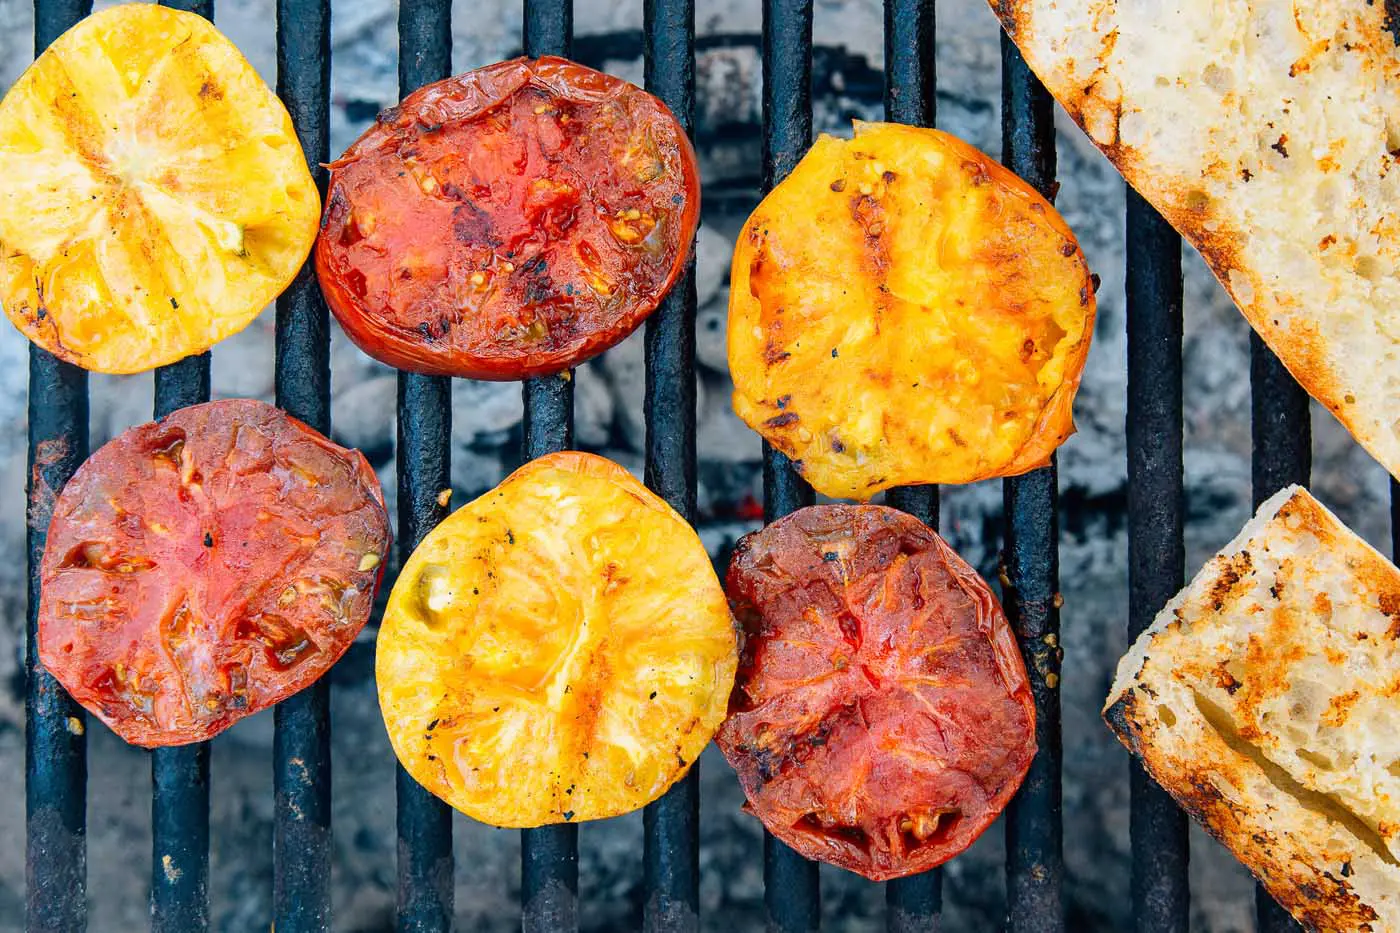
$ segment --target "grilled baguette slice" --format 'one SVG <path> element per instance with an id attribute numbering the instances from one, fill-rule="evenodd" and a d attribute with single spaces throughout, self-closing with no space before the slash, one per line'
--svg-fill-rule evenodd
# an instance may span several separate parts
<path id="1" fill-rule="evenodd" d="M 1167 605 L 1121 660 L 1103 715 L 1118 737 L 1189 813 L 1235 854 L 1300 922 L 1317 931 L 1389 933 L 1400 930 L 1400 646 L 1400 572 L 1300 487 L 1294 485 L 1270 498 L 1241 532 Z"/>
<path id="2" fill-rule="evenodd" d="M 1147 2 L 1141 0 L 989 0 L 1038 77 L 1131 183 L 1198 249 L 1250 322 L 1310 394 L 1329 408 L 1392 475 L 1400 475 L 1400 215 L 1393 207 L 1400 202 L 1400 18 L 1394 2 L 1262 0 Z"/>

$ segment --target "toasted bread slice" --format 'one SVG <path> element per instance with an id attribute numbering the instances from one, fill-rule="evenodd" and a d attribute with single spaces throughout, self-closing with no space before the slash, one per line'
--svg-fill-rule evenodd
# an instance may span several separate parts
<path id="1" fill-rule="evenodd" d="M 1362 445 L 1395 476 L 1400 477 L 1400 367 L 1400 216 L 1393 208 L 1400 200 L 1400 20 L 1395 4 L 1356 0 L 1301 3 L 1288 0 L 1145 2 L 1141 0 L 989 0 L 1034 72 L 1129 181 L 1198 249 L 1250 322 L 1308 392 L 1335 413 Z"/>
<path id="2" fill-rule="evenodd" d="M 1161 785 L 1256 875 L 1278 901 L 1311 930 L 1400 932 L 1400 592 L 1400 572 L 1303 489 L 1293 485 L 1266 501 L 1252 520 L 1162 611 L 1122 659 L 1103 713 L 1111 728 Z"/>

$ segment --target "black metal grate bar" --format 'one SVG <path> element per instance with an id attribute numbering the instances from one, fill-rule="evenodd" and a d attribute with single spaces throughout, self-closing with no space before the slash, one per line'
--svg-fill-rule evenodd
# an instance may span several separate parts
<path id="1" fill-rule="evenodd" d="M 192 12 L 212 21 L 214 17 L 214 0 L 160 0 L 160 5 L 188 12 Z"/>
<path id="2" fill-rule="evenodd" d="M 86 927 L 86 714 L 40 664 L 37 645 L 37 625 L 40 594 L 39 571 L 55 498 L 88 454 L 87 373 L 31 345 L 29 371 L 27 525 L 28 568 L 26 750 L 27 901 L 26 928 L 29 933 L 81 933 Z M 41 47 L 54 37 L 40 27 Z"/>
<path id="3" fill-rule="evenodd" d="M 812 135 L 812 0 L 764 0 L 762 34 L 763 89 L 762 96 L 763 152 L 763 191 L 768 191 L 791 172 L 810 146 Z M 769 933 L 809 933 L 820 926 L 820 898 L 818 866 L 766 832 L 764 836 L 765 906 Z M 813 502 L 813 493 L 786 456 L 764 444 L 763 455 L 764 520 L 772 521 Z"/>
<path id="4" fill-rule="evenodd" d="M 331 914 L 331 735 L 328 678 L 324 678 L 278 705 L 274 715 L 274 928 L 281 933 L 318 933 L 329 929 Z M 289 112 L 319 191 L 325 193 L 326 173 L 319 165 L 329 160 L 330 0 L 277 0 L 277 38 L 278 92 Z M 276 305 L 275 393 L 277 406 L 326 435 L 331 429 L 328 313 L 311 264 L 308 260 Z"/>
<path id="5" fill-rule="evenodd" d="M 1251 331 L 1252 449 L 1252 486 L 1255 507 L 1284 486 L 1295 483 L 1307 485 L 1311 470 L 1311 428 L 1308 396 L 1255 332 Z M 1298 933 L 1302 928 L 1273 899 L 1261 885 L 1256 890 L 1257 933 Z"/>
<path id="6" fill-rule="evenodd" d="M 208 884 L 209 858 L 209 743 L 152 750 L 152 857 L 150 902 L 153 933 L 201 933 L 209 928 Z M 157 369 L 154 378 L 154 416 L 159 419 L 181 408 L 210 400 L 210 354 L 205 352 Z M 213 19 L 213 0 L 162 0 L 163 5 Z"/>
<path id="7" fill-rule="evenodd" d="M 208 880 L 209 866 L 209 747 L 207 741 L 183 746 L 153 749 L 152 756 L 152 857 L 150 902 L 153 933 L 201 933 L 209 928 Z M 159 419 L 181 408 L 207 401 L 210 396 L 210 354 L 205 352 L 160 368 L 155 372 L 154 416 Z M 208 4 L 195 11 L 208 16 Z"/>
<path id="8" fill-rule="evenodd" d="M 578 836 L 576 824 L 568 823 L 522 830 L 522 933 L 548 933 L 578 929 Z"/>
<path id="9" fill-rule="evenodd" d="M 1392 561 L 1400 559 L 1400 484 L 1392 477 L 1389 482 L 1390 494 L 1390 506 L 1392 549 Z"/>
<path id="10" fill-rule="evenodd" d="M 1129 638 L 1134 639 L 1151 624 L 1157 611 L 1181 588 L 1184 580 L 1184 544 L 1182 349 L 1183 338 L 1181 237 L 1133 188 L 1126 186 L 1128 389 L 1127 415 L 1129 547 Z M 1189 920 L 1187 817 L 1135 761 L 1130 764 L 1133 915 L 1138 933 L 1187 933 Z"/>
<path id="11" fill-rule="evenodd" d="M 1050 933 L 1064 930 L 1061 789 L 1062 754 L 1059 685 L 1061 651 L 1059 639 L 1057 472 L 1053 457 L 1049 465 L 1003 482 L 1007 525 L 1003 562 L 1004 604 L 1025 658 L 1035 703 L 1037 752 L 1021 790 L 1006 811 L 1009 933 Z M 1002 35 L 1003 88 L 1002 95 L 1003 162 L 1047 198 L 1054 198 L 1056 164 L 1052 98 L 1028 68 L 1016 47 Z"/>
<path id="12" fill-rule="evenodd" d="M 884 7 L 885 86 L 884 102 L 886 119 L 916 126 L 933 127 L 936 118 L 935 6 L 932 0 L 886 0 Z"/>
<path id="13" fill-rule="evenodd" d="M 30 933 L 82 933 L 86 928 L 86 715 L 38 661 L 37 624 L 40 595 L 39 570 L 55 499 L 89 452 L 87 373 L 32 345 L 29 349 L 28 452 L 26 535 L 28 570 L 25 667 L 26 679 L 26 930 Z M 91 10 L 91 0 L 35 0 L 35 56 Z"/>
<path id="14" fill-rule="evenodd" d="M 210 397 L 211 354 L 207 351 L 157 369 L 154 374 L 154 417 L 159 419 L 182 408 L 208 401 Z"/>
<path id="15" fill-rule="evenodd" d="M 567 57 L 571 54 L 573 37 L 573 0 L 525 0 L 524 9 L 522 42 L 525 54 L 531 58 L 551 55 Z"/>
<path id="16" fill-rule="evenodd" d="M 524 933 L 549 933 L 578 929 L 578 826 L 571 823 L 522 830 L 522 926 Z M 558 374 L 526 380 L 523 388 L 524 410 L 524 458 L 529 460 L 573 446 L 573 388 L 571 369 Z M 547 55 L 569 56 L 571 50 L 573 26 L 573 0 L 524 0 L 523 38 L 525 54 L 532 57 Z"/>
<path id="17" fill-rule="evenodd" d="M 184 746 L 154 749 L 153 754 L 151 928 L 154 933 L 203 933 L 209 926 L 208 882 L 209 862 L 209 812 L 210 762 L 208 742 L 201 742 Z"/>
<path id="18" fill-rule="evenodd" d="M 644 406 L 647 426 L 645 479 L 648 485 L 692 524 L 696 516 L 696 422 L 695 345 L 696 293 L 693 249 L 684 273 L 645 325 L 646 388 Z M 699 761 L 663 797 L 644 808 L 644 882 L 643 927 L 645 933 L 695 933 L 699 927 Z M 644 0 L 645 85 L 671 109 L 687 133 L 692 133 L 695 93 L 694 0 Z"/>
<path id="19" fill-rule="evenodd" d="M 886 118 L 891 121 L 926 127 L 934 127 L 936 118 L 935 7 L 933 0 L 886 0 L 884 8 L 885 84 L 884 102 Z M 920 874 L 888 882 L 886 889 L 886 927 L 889 933 L 936 933 L 941 924 L 942 872 L 937 868 Z M 909 513 L 936 530 L 939 520 L 939 497 L 937 485 L 892 488 L 886 497 L 889 505 Z"/>
<path id="20" fill-rule="evenodd" d="M 398 553 L 402 564 L 416 546 L 448 513 L 445 491 L 450 490 L 451 378 L 400 372 L 398 377 L 396 466 L 398 481 Z M 452 929 L 454 908 L 454 863 L 452 845 L 452 810 L 420 785 L 400 765 L 396 769 L 398 857 L 397 928 L 400 933 L 444 933 Z M 451 0 L 402 0 L 399 7 L 399 88 L 401 96 L 451 74 Z"/>
<path id="21" fill-rule="evenodd" d="M 1280 488 L 1293 483 L 1308 484 L 1311 470 L 1311 429 L 1308 396 L 1283 365 L 1256 334 L 1251 331 L 1252 440 L 1253 444 L 1252 469 L 1253 498 L 1256 507 Z"/>

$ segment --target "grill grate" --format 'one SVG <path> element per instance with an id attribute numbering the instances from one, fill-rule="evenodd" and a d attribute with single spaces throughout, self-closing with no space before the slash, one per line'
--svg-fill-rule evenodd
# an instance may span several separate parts
<path id="1" fill-rule="evenodd" d="M 204 933 L 209 927 L 208 897 L 210 745 L 205 741 L 193 745 L 155 749 L 152 754 L 152 835 L 151 912 L 153 933 Z M 154 376 L 154 417 L 160 418 L 183 407 L 210 400 L 211 354 L 206 352 L 157 369 Z M 213 19 L 213 1 L 166 2 L 162 4 Z M 178 870 L 167 870 L 167 865 L 178 866 Z"/>
<path id="2" fill-rule="evenodd" d="M 449 378 L 403 373 L 398 375 L 397 409 L 398 430 L 397 459 L 400 558 L 405 561 L 419 541 L 448 514 L 446 505 L 438 502 L 440 491 L 450 488 L 451 391 Z M 451 808 L 419 786 L 399 764 L 396 768 L 398 863 L 397 926 L 403 933 L 432 933 L 451 929 L 454 903 Z M 450 0 L 423 0 L 399 4 L 399 96 L 451 74 Z"/>
<path id="3" fill-rule="evenodd" d="M 695 341 L 696 304 L 695 261 L 692 255 L 681 277 L 645 325 L 645 370 L 646 454 L 644 476 L 646 484 L 689 522 L 695 522 L 697 501 Z M 699 928 L 699 762 L 662 797 L 644 809 L 644 891 L 643 926 L 645 933 L 693 933 Z M 694 46 L 694 0 L 646 0 L 644 7 L 645 86 L 669 107 L 689 135 L 694 133 L 695 75 Z"/>
<path id="4" fill-rule="evenodd" d="M 330 921 L 331 835 L 331 766 L 329 680 L 325 679 L 278 705 L 274 715 L 274 929 L 283 933 L 311 933 L 328 928 Z M 277 0 L 277 89 L 288 109 L 319 190 L 324 195 L 328 176 L 320 164 L 329 161 L 330 0 Z M 330 433 L 329 315 L 309 260 L 277 302 L 275 342 L 275 401 L 278 406 L 322 433 Z"/>
<path id="5" fill-rule="evenodd" d="M 1004 482 L 1006 529 L 1003 557 L 1003 605 L 1021 648 L 1035 701 L 1037 752 L 1020 791 L 1007 808 L 1008 929 L 1013 933 L 1049 933 L 1065 929 L 1061 896 L 1064 871 L 1061 838 L 1061 733 L 1059 687 L 1061 649 L 1059 645 L 1057 475 L 1054 456 L 1048 466 Z M 1057 187 L 1052 98 L 1030 71 L 1016 47 L 1002 35 L 1002 88 L 1003 163 L 1052 201 Z"/>
<path id="6" fill-rule="evenodd" d="M 36 646 L 38 571 L 54 497 L 88 453 L 87 373 L 30 347 L 26 766 L 28 929 L 34 933 L 77 933 L 86 927 L 86 716 L 39 665 Z M 1129 551 L 1132 634 L 1140 631 L 1184 581 L 1181 238 L 1130 189 L 1127 208 Z M 1040 750 L 1007 819 L 1008 928 L 1016 933 L 1064 931 L 1056 472 L 1053 464 L 1004 484 L 1007 520 L 1003 572 L 1004 601 L 1032 676 Z M 275 721 L 274 921 L 278 933 L 311 933 L 330 929 L 330 732 L 327 680 L 278 706 Z M 202 933 L 209 929 L 209 748 L 201 745 L 153 753 L 152 929 L 158 933 Z M 690 521 L 696 514 L 694 261 L 646 326 L 646 483 Z M 763 190 L 785 177 L 808 148 L 812 133 L 812 0 L 763 0 Z M 399 548 L 403 558 L 448 512 L 439 494 L 450 487 L 451 381 L 402 372 L 398 385 Z M 644 927 L 647 933 L 691 933 L 699 928 L 698 772 L 690 774 L 644 812 Z M 398 928 L 405 933 L 450 931 L 454 907 L 451 809 L 398 769 Z M 1132 775 L 1133 913 L 1141 933 L 1185 933 L 1188 927 L 1187 823 L 1170 798 L 1135 767 Z M 329 148 L 330 0 L 277 0 L 278 87 L 323 194 Z M 279 406 L 324 433 L 330 428 L 329 318 L 309 263 L 276 305 L 276 399 Z M 1283 485 L 1309 479 L 1308 398 L 1257 337 L 1252 337 L 1253 477 L 1256 504 Z M 934 0 L 886 0 L 886 114 L 892 120 L 932 127 L 935 119 Z M 1003 37 L 1003 161 L 1048 197 L 1055 188 L 1053 103 L 1012 44 Z M 525 831 L 522 837 L 522 914 L 525 933 L 578 928 L 578 827 L 566 825 Z M 695 0 L 643 0 L 646 84 L 692 132 L 695 100 Z M 451 74 L 451 0 L 401 0 L 399 14 L 400 94 Z M 818 928 L 820 902 L 818 866 L 766 836 L 763 873 L 770 931 L 805 933 Z M 525 383 L 525 458 L 572 446 L 573 383 L 567 374 Z M 887 885 L 889 931 L 938 930 L 942 873 L 936 870 Z M 572 0 L 525 0 L 523 45 L 528 55 L 570 53 Z M 155 415 L 209 398 L 210 358 L 206 353 L 156 372 Z M 812 502 L 812 492 L 782 454 L 764 449 L 764 516 L 771 520 Z M 35 53 L 91 10 L 91 0 L 35 0 Z M 889 501 L 936 527 L 940 505 L 936 486 L 894 490 Z M 1259 908 L 1261 933 L 1297 928 L 1261 890 Z M 213 0 L 181 0 L 170 4 L 212 17 Z M 1400 497 L 1392 483 L 1393 537 L 1400 547 Z"/>
<path id="7" fill-rule="evenodd" d="M 39 663 L 37 643 L 37 615 L 39 603 L 39 569 L 56 495 L 88 454 L 88 374 L 32 345 L 29 349 L 28 462 L 26 533 L 28 568 L 26 631 L 26 912 L 28 929 L 37 933 L 80 931 L 86 926 L 86 715 Z M 35 56 L 90 11 L 92 0 L 35 0 Z"/>
<path id="8" fill-rule="evenodd" d="M 922 126 L 934 127 L 936 116 L 935 12 L 932 0 L 887 0 L 885 7 L 885 115 L 888 120 Z M 891 933 L 923 933 L 936 929 L 941 908 L 941 869 L 933 869 L 918 875 L 891 881 L 886 885 L 887 929 Z M 888 504 L 910 513 L 936 530 L 939 522 L 939 499 L 937 487 L 932 485 L 892 489 L 887 497 Z"/>
<path id="9" fill-rule="evenodd" d="M 538 933 L 577 928 L 578 875 L 578 826 L 569 823 L 522 830 L 522 908 L 524 933 Z M 526 380 L 524 387 L 524 456 L 526 460 L 573 447 L 573 387 L 571 370 L 557 375 Z M 569 56 L 572 42 L 572 0 L 529 0 L 525 3 L 523 36 L 525 53 L 532 57 L 547 55 Z"/>
<path id="10" fill-rule="evenodd" d="M 1255 333 L 1251 332 L 1252 448 L 1252 492 L 1255 507 L 1280 488 L 1292 483 L 1308 484 L 1311 468 L 1311 433 L 1308 397 L 1280 362 Z M 1258 933 L 1301 933 L 1301 927 L 1260 886 L 1256 891 Z"/>
<path id="11" fill-rule="evenodd" d="M 763 87 L 762 91 L 763 189 L 766 193 L 795 167 L 810 144 L 812 132 L 812 5 L 810 0 L 764 0 L 762 48 Z M 798 856 L 792 849 L 764 831 L 764 870 L 765 902 L 770 933 L 801 933 L 818 928 L 820 911 L 819 877 L 816 864 Z M 769 522 L 813 502 L 813 491 L 798 475 L 787 457 L 765 444 L 763 451 L 764 520 Z"/>
<path id="12" fill-rule="evenodd" d="M 1157 609 L 1180 589 L 1184 580 L 1183 507 L 1182 296 L 1181 239 L 1166 221 L 1127 185 L 1127 268 L 1128 404 L 1127 424 L 1129 495 L 1129 634 L 1134 638 L 1152 622 Z M 1130 765 L 1133 908 L 1141 933 L 1186 933 L 1188 925 L 1187 820 L 1173 800 L 1135 762 Z"/>

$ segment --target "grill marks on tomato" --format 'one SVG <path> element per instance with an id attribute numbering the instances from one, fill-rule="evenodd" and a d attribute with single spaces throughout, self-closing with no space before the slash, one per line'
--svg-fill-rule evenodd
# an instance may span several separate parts
<path id="1" fill-rule="evenodd" d="M 804 509 L 740 541 L 729 570 L 727 587 L 732 609 L 746 636 L 728 719 L 716 739 L 741 778 L 750 806 L 770 831 L 803 854 L 881 880 L 925 870 L 959 853 L 989 825 L 1017 789 L 1034 753 L 1034 712 L 1023 664 L 1004 616 L 987 587 L 933 532 L 909 516 L 882 507 L 830 505 Z"/>
<path id="2" fill-rule="evenodd" d="M 557 58 L 502 62 L 422 89 L 388 112 L 332 166 L 331 190 L 315 259 L 330 306 L 352 339 L 370 355 L 403 369 L 501 380 L 553 373 L 594 355 L 625 337 L 652 311 L 682 270 L 698 219 L 698 179 L 693 152 L 678 123 L 659 101 L 627 83 Z"/>
<path id="3" fill-rule="evenodd" d="M 241 717 L 273 704 L 312 683 L 341 655 L 366 621 L 388 549 L 389 531 L 377 481 L 360 454 L 339 447 L 270 406 L 245 399 L 197 405 L 123 434 L 90 457 L 58 499 L 41 574 L 40 656 L 75 698 L 130 742 L 151 747 L 205 740 Z"/>

